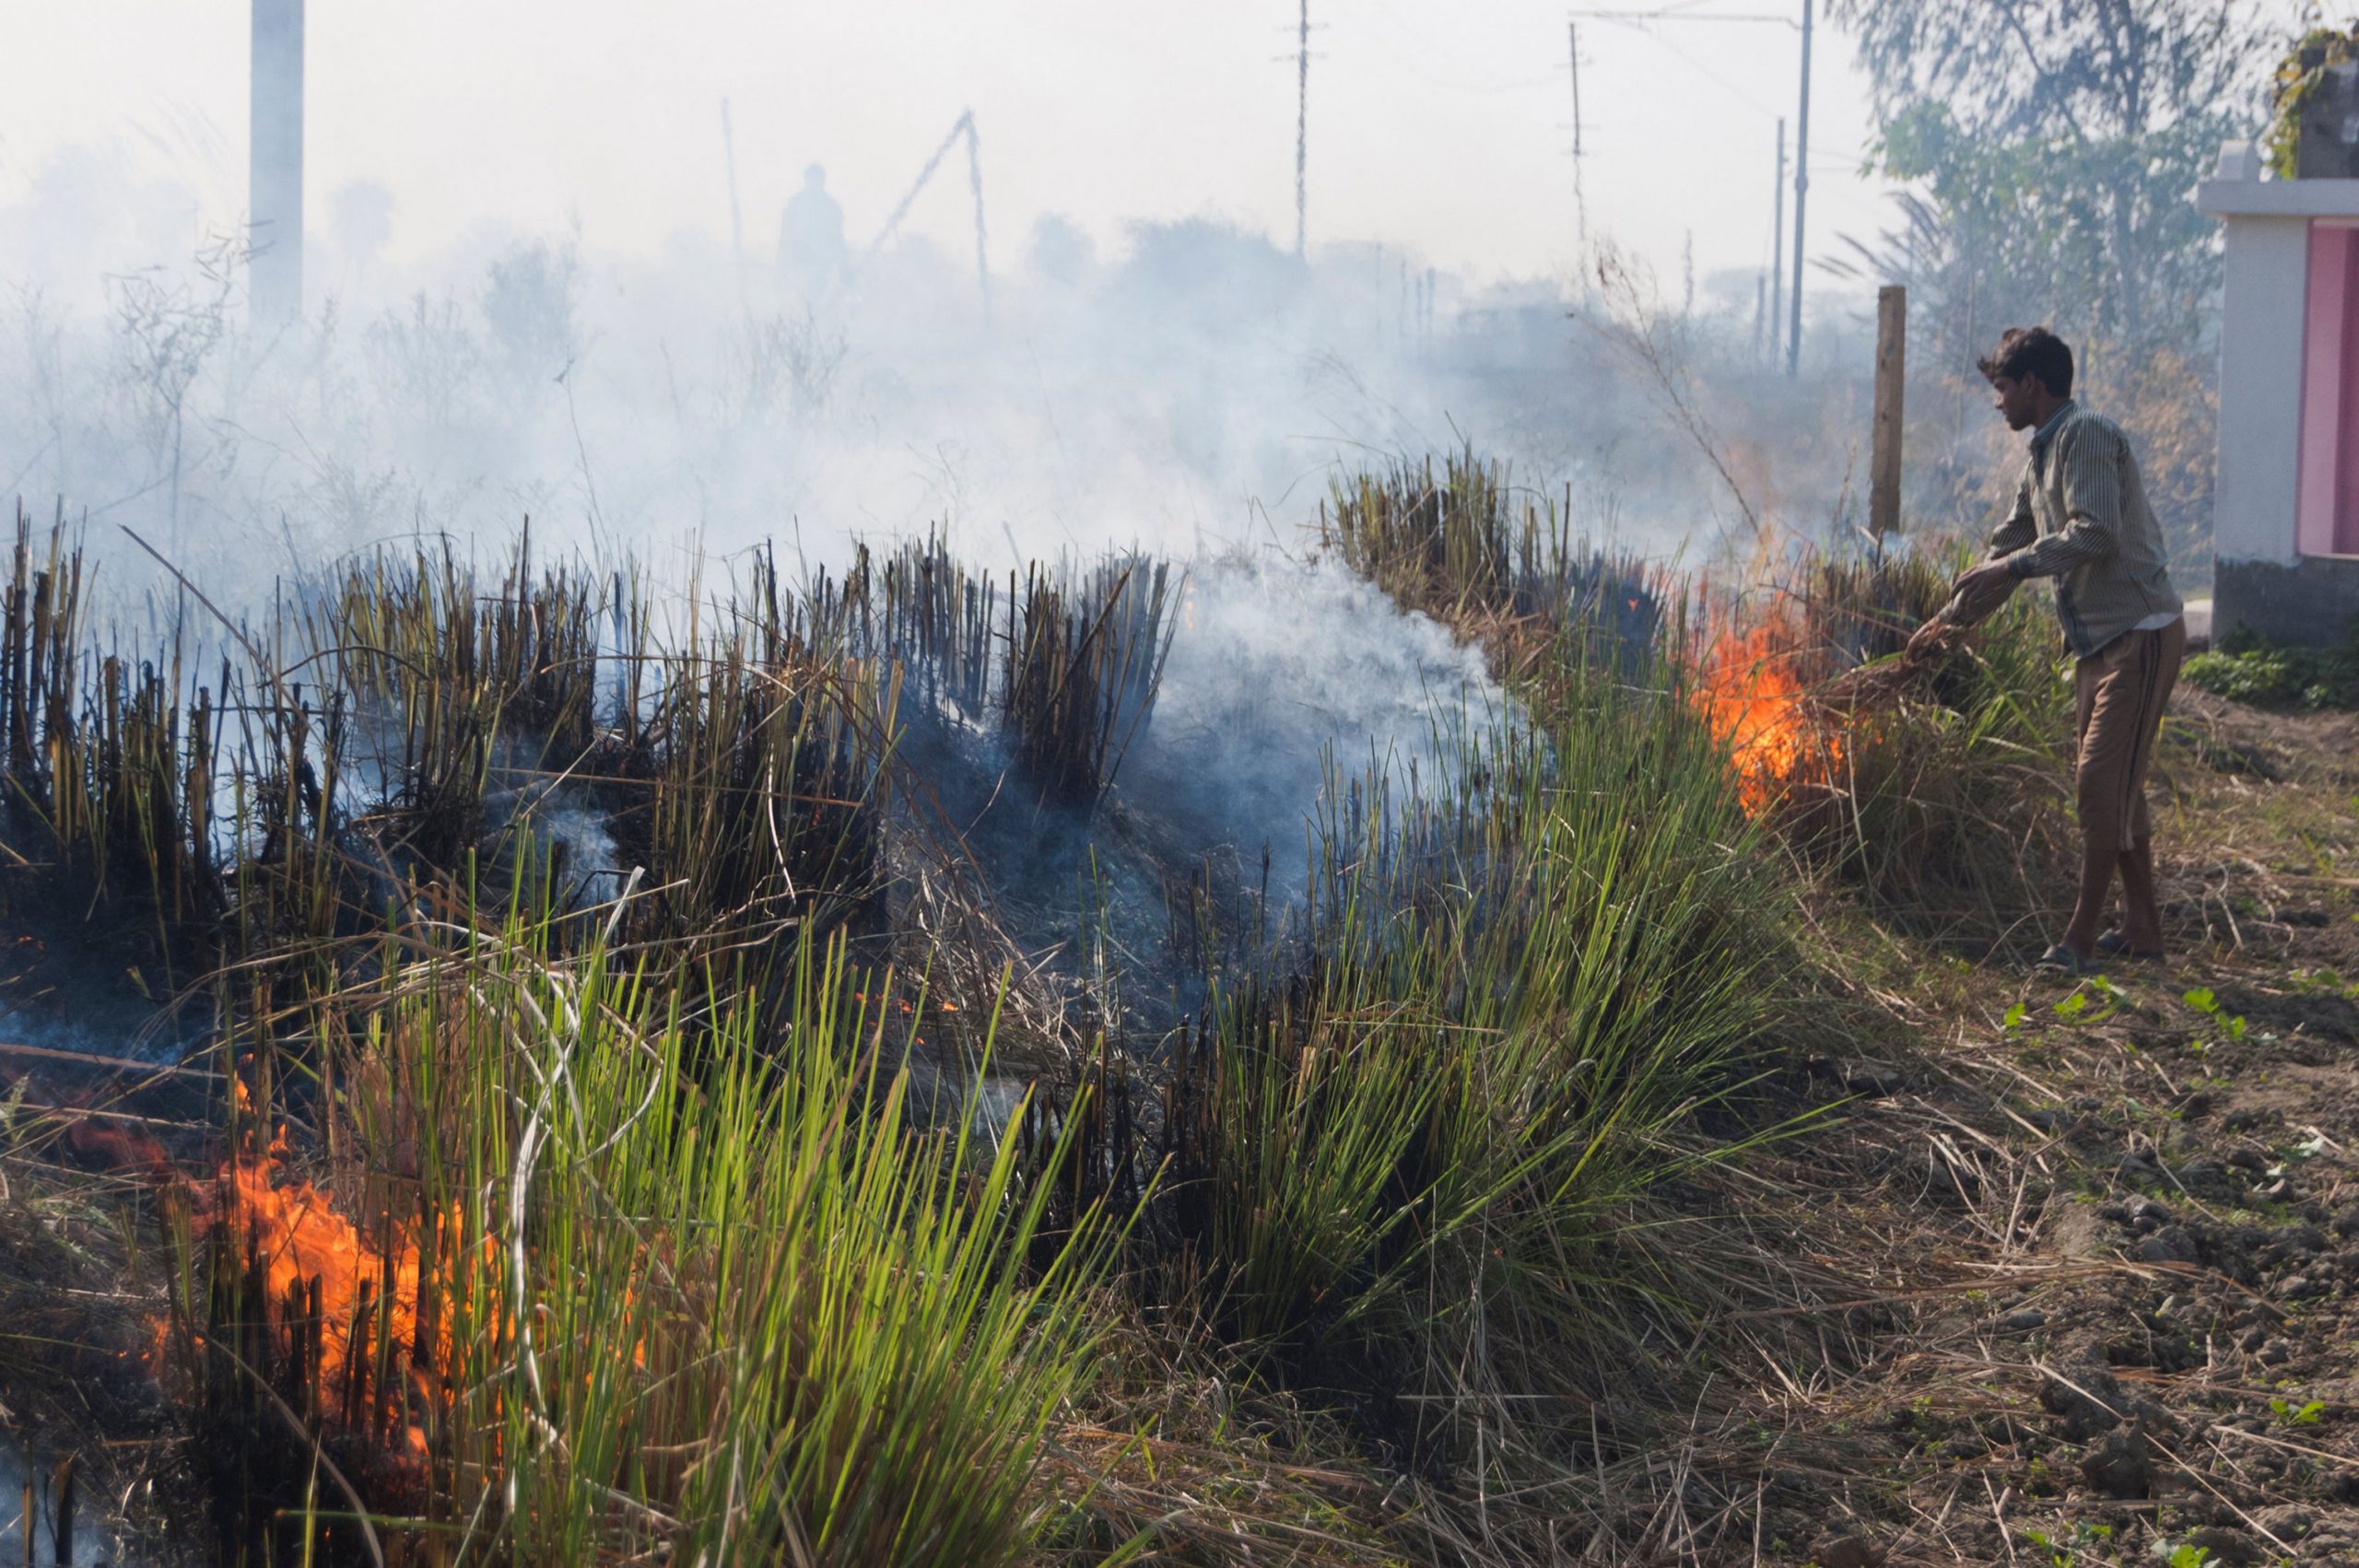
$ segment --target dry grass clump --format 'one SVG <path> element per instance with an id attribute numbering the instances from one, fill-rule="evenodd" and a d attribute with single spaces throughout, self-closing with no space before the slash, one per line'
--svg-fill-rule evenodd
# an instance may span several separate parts
<path id="1" fill-rule="evenodd" d="M 943 731 L 988 795 L 1004 769 L 1042 806 L 1086 813 L 1104 795 L 1149 715 L 1174 626 L 1170 568 L 1135 556 L 1030 569 L 1002 583 L 967 572 L 936 539 L 798 590 L 758 556 L 721 593 L 693 586 L 667 624 L 640 574 L 536 563 L 527 533 L 491 575 L 443 547 L 375 555 L 274 597 L 259 623 L 228 620 L 190 586 L 148 657 L 124 656 L 87 625 L 88 583 L 69 526 L 36 531 L 20 511 L 12 578 L 0 588 L 1 897 L 110 913 L 111 936 L 176 984 L 225 965 L 302 955 L 313 984 L 322 953 L 374 932 L 418 888 L 473 904 L 534 896 L 525 879 L 552 877 L 559 901 L 593 906 L 614 895 L 629 865 L 643 867 L 650 896 L 634 904 L 628 935 L 695 949 L 770 943 L 804 920 L 874 931 L 881 918 L 886 764 L 910 727 Z"/>
<path id="2" fill-rule="evenodd" d="M 130 1311 L 149 1299 L 137 1292 L 139 1233 L 122 1215 L 137 1178 L 117 1172 L 97 1174 L 60 1164 L 60 1145 L 77 1130 L 112 1131 L 120 1124 L 83 1120 L 70 1124 L 46 1113 L 24 1078 L 0 1071 L 0 1472 L 11 1457 L 23 1467 L 22 1486 L 0 1496 L 0 1538 L 27 1561 L 49 1561 L 63 1520 L 75 1562 L 95 1561 L 108 1539 L 164 1531 L 176 1511 L 202 1504 L 194 1481 L 170 1463 L 175 1427 L 150 1383 L 152 1342 Z M 29 1512 L 36 1525 L 34 1542 L 19 1534 Z"/>
<path id="3" fill-rule="evenodd" d="M 1865 895 L 1873 913 L 1923 934 L 1983 949 L 2007 941 L 2065 887 L 2070 849 L 2070 706 L 2052 614 L 2035 595 L 2018 593 L 1954 648 L 1888 686 L 1888 699 L 1842 705 L 1846 676 L 1879 660 L 1890 670 L 1908 634 L 1947 603 L 1949 582 L 1964 557 L 1912 553 L 1876 560 L 1835 557 L 1811 562 L 1797 598 L 1801 652 L 1844 743 L 1834 791 L 1791 837 L 1810 861 Z"/>
<path id="4" fill-rule="evenodd" d="M 221 1175 L 229 1190 L 177 1228 L 167 1347 L 202 1451 L 216 1457 L 217 1534 L 252 1560 L 588 1563 L 636 1559 L 976 1564 L 1010 1562 L 1069 1507 L 1040 1483 L 1045 1432 L 1088 1375 L 1097 1331 L 1085 1306 L 1105 1280 L 1115 1223 L 1093 1211 L 1044 1236 L 1045 1188 L 1021 1181 L 1018 1140 L 990 1135 L 972 1083 L 957 1116 L 933 1122 L 912 1112 L 913 1078 L 884 977 L 859 977 L 841 942 L 798 941 L 790 1000 L 772 1009 L 738 998 L 691 1033 L 650 970 L 552 944 L 550 925 L 508 920 L 459 953 L 394 960 L 374 987 L 349 987 L 313 1015 L 341 1093 L 311 1105 L 327 1153 L 315 1188 L 248 1141 Z"/>
<path id="5" fill-rule="evenodd" d="M 1479 457 L 1471 447 L 1446 455 L 1438 479 L 1431 460 L 1399 459 L 1384 469 L 1336 479 L 1319 516 L 1319 542 L 1406 609 L 1421 612 L 1492 649 L 1506 678 L 1543 678 L 1562 651 L 1555 644 L 1564 627 L 1590 627 L 1592 655 L 1612 661 L 1652 645 L 1673 599 L 1661 575 L 1637 557 L 1592 545 L 1576 533 L 1569 489 L 1562 500 L 1516 486 L 1503 463 Z"/>
<path id="6" fill-rule="evenodd" d="M 1320 518 L 1320 541 L 1406 608 L 1426 612 L 1485 647 L 1503 678 L 1520 691 L 1544 686 L 1565 667 L 1565 628 L 1584 627 L 1584 658 L 1617 662 L 1657 647 L 1700 666 L 1692 685 L 1736 755 L 1734 773 L 1750 807 L 1771 816 L 1811 864 L 1865 892 L 1877 911 L 1921 930 L 1985 945 L 2001 939 L 2051 894 L 2065 842 L 2055 641 L 2045 609 L 2021 594 L 1932 666 L 1902 672 L 1895 658 L 1911 631 L 1942 606 L 1964 557 L 1936 547 L 1875 558 L 1808 553 L 1786 565 L 1787 585 L 1739 603 L 1695 605 L 1655 568 L 1582 546 L 1570 533 L 1570 504 L 1517 490 L 1502 467 L 1466 450 L 1435 463 L 1402 461 L 1338 481 Z"/>
<path id="7" fill-rule="evenodd" d="M 1128 747 L 1149 720 L 1174 627 L 1174 583 L 1168 565 L 1135 554 L 1111 556 L 1095 565 L 1032 563 L 1004 584 L 968 573 L 937 536 L 903 545 L 876 572 L 865 552 L 847 584 L 864 652 L 901 667 L 911 685 L 913 724 L 949 718 L 968 727 L 996 729 L 1020 778 L 1042 805 L 1087 810 L 1110 788 Z"/>
<path id="8" fill-rule="evenodd" d="M 1146 1221 L 1168 1251 L 1155 1268 L 1199 1282 L 1210 1327 L 1282 1387 L 1343 1392 L 1367 1435 L 1442 1480 L 1410 1529 L 1427 1543 L 1457 1528 L 1454 1498 L 1516 1494 L 1543 1513 L 1572 1508 L 1590 1471 L 1646 1445 L 1688 1370 L 1663 1348 L 1689 1344 L 1731 1286 L 1665 1193 L 1709 1170 L 1735 1146 L 1703 1125 L 1743 1097 L 1773 1013 L 1764 979 L 1779 969 L 1775 864 L 1725 783 L 1721 754 L 1661 665 L 1612 669 L 1579 662 L 1577 632 L 1532 728 L 1461 736 L 1414 796 L 1378 783 L 1337 790 L 1313 837 L 1313 892 L 1285 963 L 1224 980 L 1190 1044 L 1191 1078 L 1174 1082 L 1191 1164 L 1175 1164 Z"/>

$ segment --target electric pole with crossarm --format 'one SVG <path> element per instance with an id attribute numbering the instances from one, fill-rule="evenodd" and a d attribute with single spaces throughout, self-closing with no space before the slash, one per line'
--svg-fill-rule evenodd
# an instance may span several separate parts
<path id="1" fill-rule="evenodd" d="M 1297 131 L 1296 153 L 1296 231 L 1294 251 L 1298 261 L 1304 257 L 1306 247 L 1307 170 L 1307 101 L 1309 30 L 1307 0 L 1299 0 L 1297 70 Z"/>
<path id="2" fill-rule="evenodd" d="M 1794 252 L 1790 321 L 1788 343 L 1788 379 L 1798 377 L 1803 307 L 1805 206 L 1808 184 L 1810 86 L 1813 0 L 1802 0 L 1801 81 L 1794 184 Z"/>

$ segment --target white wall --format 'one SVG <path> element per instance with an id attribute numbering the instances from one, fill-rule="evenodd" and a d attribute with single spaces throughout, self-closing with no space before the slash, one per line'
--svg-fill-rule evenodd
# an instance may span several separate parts
<path id="1" fill-rule="evenodd" d="M 2293 565 L 2295 552 L 2309 218 L 2303 216 L 2245 215 L 2227 218 L 2215 496 L 2215 557 Z"/>

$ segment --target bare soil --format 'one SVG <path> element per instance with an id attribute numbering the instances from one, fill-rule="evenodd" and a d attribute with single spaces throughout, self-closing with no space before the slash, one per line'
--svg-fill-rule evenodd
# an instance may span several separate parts
<path id="1" fill-rule="evenodd" d="M 1971 966 L 1894 943 L 1891 972 L 1860 977 L 1858 1005 L 1885 1013 L 1896 1047 L 1877 1060 L 1833 1051 L 1809 1064 L 1815 1095 L 1834 1117 L 1787 1151 L 1792 1237 L 1859 1281 L 1832 1355 L 1773 1368 L 1757 1398 L 1756 1537 L 1724 1560 L 1823 1565 L 2359 1562 L 2359 715 L 2265 715 L 2181 687 L 2157 785 L 2157 840 L 2172 950 L 2165 961 L 2115 965 L 2107 985 L 2037 977 L 1999 958 Z"/>

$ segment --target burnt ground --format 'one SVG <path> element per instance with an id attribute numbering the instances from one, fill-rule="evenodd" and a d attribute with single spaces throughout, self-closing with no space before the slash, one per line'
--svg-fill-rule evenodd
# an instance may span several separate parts
<path id="1" fill-rule="evenodd" d="M 1801 1275 L 1851 1282 L 1833 1310 L 1766 1310 L 1731 1337 L 1761 1353 L 1716 1370 L 1693 1437 L 1636 1465 L 1644 1541 L 1602 1532 L 1551 1562 L 1900 1567 L 1920 1565 L 2359 1563 L 2359 716 L 2267 715 L 2181 688 L 2157 798 L 2172 958 L 2116 968 L 2107 987 L 2050 980 L 1872 929 L 1853 909 L 1820 907 L 1849 989 L 1826 999 L 1825 1046 L 1792 1073 L 1795 1101 L 1824 1118 L 1779 1144 L 1744 1183 L 1751 1235 L 1788 1252 Z M 41 1281 L 34 1297 L 0 1292 L 0 1316 L 56 1353 L 0 1360 L 0 1432 L 40 1473 L 66 1446 L 87 1454 L 85 1528 L 152 1543 L 190 1539 L 185 1433 L 158 1410 L 140 1357 L 151 1295 L 125 1293 L 133 1270 L 89 1172 L 127 1191 L 140 1179 L 103 1150 L 69 1146 L 0 1164 L 0 1281 Z M 1281 1480 L 1300 1483 L 1279 1501 L 1370 1544 L 1297 1561 L 1384 1562 L 1386 1479 L 1244 1457 L 1248 1501 L 1216 1506 L 1172 1480 L 1139 1492 L 1214 1536 L 1275 1513 Z M 1156 1393 L 1181 1434 L 1221 1399 L 1164 1370 Z M 0 1102 L 27 1087 L 71 1093 L 70 1063 L 7 1063 Z M 1307 1428 L 1277 1445 L 1298 1459 L 1344 1451 Z M 0 968 L 11 1001 L 26 1000 L 23 962 Z M 1192 1448 L 1164 1445 L 1157 1460 L 1180 1475 Z M 45 1094 L 0 1105 L 0 1128 Z"/>
<path id="2" fill-rule="evenodd" d="M 1831 1051 L 1812 1065 L 1832 1120 L 1788 1147 L 1793 1214 L 1764 1219 L 1860 1282 L 1837 1356 L 1790 1357 L 1766 1379 L 1750 1414 L 1759 1467 L 1753 1561 L 1854 1568 L 1868 1564 L 2359 1563 L 2359 715 L 2266 715 L 2181 687 L 2157 791 L 2157 832 L 2173 955 L 2112 969 L 2109 986 L 2036 977 L 1996 960 L 1971 966 L 1891 942 L 1888 969 L 1858 976 L 1849 1006 L 1882 1013 L 1895 1047 L 1873 1059 Z"/>

